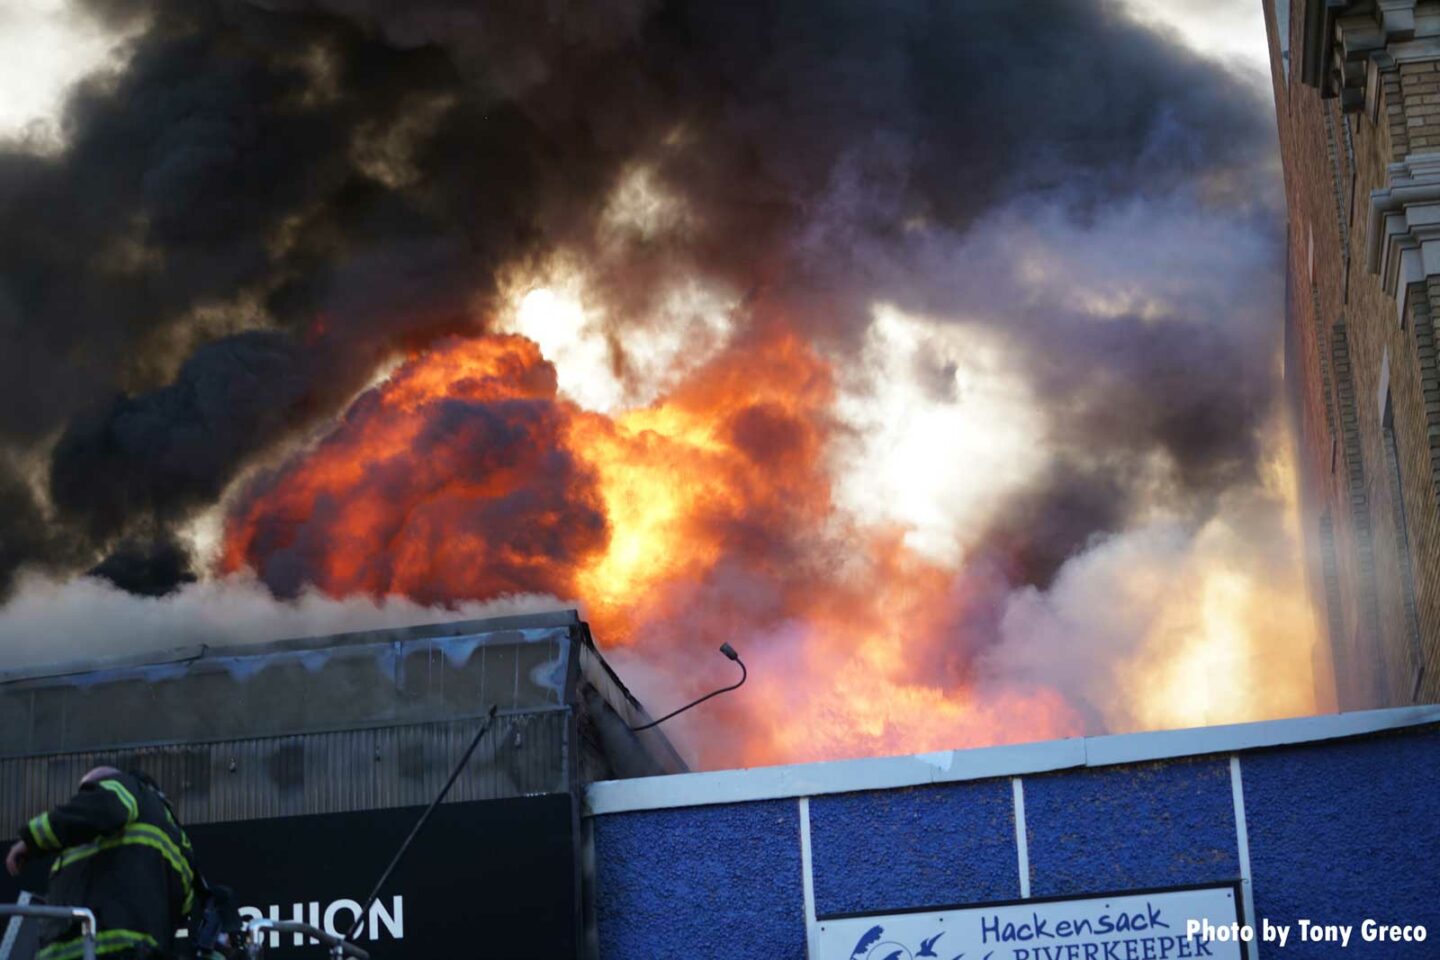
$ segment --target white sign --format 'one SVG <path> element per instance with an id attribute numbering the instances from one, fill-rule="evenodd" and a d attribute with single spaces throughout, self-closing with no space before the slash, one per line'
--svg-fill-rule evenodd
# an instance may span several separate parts
<path id="1" fill-rule="evenodd" d="M 819 960 L 1109 960 L 1179 960 L 1186 957 L 1242 960 L 1240 910 L 1233 885 L 1083 898 L 1034 900 L 936 911 L 827 919 L 819 922 Z"/>

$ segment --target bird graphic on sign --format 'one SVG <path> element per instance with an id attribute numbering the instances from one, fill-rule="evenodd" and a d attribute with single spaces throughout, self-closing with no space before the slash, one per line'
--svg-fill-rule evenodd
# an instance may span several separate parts
<path id="1" fill-rule="evenodd" d="M 852 951 L 851 960 L 855 960 L 864 956 L 866 950 L 877 942 L 883 934 L 883 926 L 877 925 L 872 927 L 863 934 Z"/>
<path id="2" fill-rule="evenodd" d="M 921 939 L 919 949 L 913 952 L 903 944 L 892 940 L 884 940 L 884 928 L 880 925 L 875 925 L 866 930 L 856 943 L 850 955 L 850 960 L 920 960 L 920 958 L 934 958 L 940 960 L 940 955 L 936 953 L 935 946 L 944 934 L 943 930 L 930 937 Z M 960 953 L 951 960 L 963 960 L 965 953 Z M 990 960 L 993 955 L 993 951 L 983 959 Z"/>
<path id="3" fill-rule="evenodd" d="M 878 945 L 871 951 L 865 960 L 913 960 L 913 956 L 908 948 L 899 943 L 889 941 Z"/>

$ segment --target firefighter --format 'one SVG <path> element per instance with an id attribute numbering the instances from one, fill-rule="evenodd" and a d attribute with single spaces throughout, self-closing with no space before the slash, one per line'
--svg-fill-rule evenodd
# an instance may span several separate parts
<path id="1" fill-rule="evenodd" d="M 191 845 L 158 787 L 145 774 L 124 772 L 112 766 L 99 766 L 84 774 L 74 798 L 26 822 L 5 861 L 9 873 L 15 877 L 32 855 L 54 855 L 46 900 L 53 905 L 89 907 L 97 920 L 97 954 L 116 960 L 170 960 L 177 928 L 186 924 L 202 891 Z M 83 949 L 78 922 L 48 921 L 42 931 L 36 960 L 78 960 Z"/>

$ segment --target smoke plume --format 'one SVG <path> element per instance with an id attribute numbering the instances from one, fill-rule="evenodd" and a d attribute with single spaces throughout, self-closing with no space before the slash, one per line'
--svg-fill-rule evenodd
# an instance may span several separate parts
<path id="1" fill-rule="evenodd" d="M 15 591 L 0 624 L 25 649 L 37 600 L 124 606 L 112 588 L 64 578 L 87 572 L 140 596 L 136 624 L 163 614 L 216 628 L 205 607 L 238 590 L 252 618 L 258 581 L 278 610 L 388 603 L 383 617 L 534 594 L 576 598 L 640 694 L 660 708 L 728 677 L 708 649 L 726 639 L 754 657 L 756 684 L 676 729 L 704 765 L 939 747 L 1307 710 L 1306 689 L 1268 692 L 1254 680 L 1284 655 L 1307 666 L 1311 633 L 1251 615 L 1269 596 L 1302 612 L 1276 408 L 1281 240 L 1271 110 L 1256 86 L 1100 0 L 978 4 L 660 0 L 510 4 L 446 0 L 83 0 L 85 13 L 124 39 L 119 64 L 78 84 L 65 105 L 59 150 L 0 147 L 0 593 Z M 1234 685 L 1167 711 L 1154 701 L 1161 679 L 1223 647 Z"/>

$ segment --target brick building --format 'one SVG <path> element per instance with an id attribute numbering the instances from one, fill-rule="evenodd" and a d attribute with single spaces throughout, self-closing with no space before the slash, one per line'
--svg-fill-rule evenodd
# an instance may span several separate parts
<path id="1" fill-rule="evenodd" d="M 1317 676 L 1333 677 L 1335 705 L 1342 710 L 1440 700 L 1440 389 L 1435 340 L 1440 311 L 1440 3 L 1432 0 L 1265 0 L 1288 212 L 1286 379 L 1296 414 L 1310 584 L 1329 638 L 1331 664 L 1317 664 Z"/>

